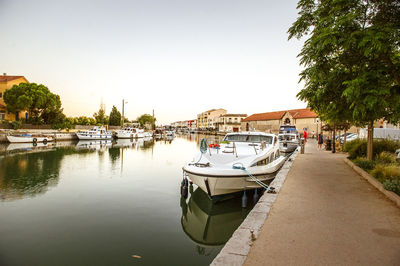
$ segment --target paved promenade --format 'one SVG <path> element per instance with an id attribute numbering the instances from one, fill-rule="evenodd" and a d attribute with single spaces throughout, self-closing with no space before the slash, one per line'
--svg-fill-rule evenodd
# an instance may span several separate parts
<path id="1" fill-rule="evenodd" d="M 363 179 L 343 161 L 346 155 L 317 150 L 315 142 L 311 140 L 306 146 L 306 153 L 298 155 L 276 200 L 269 215 L 252 247 L 244 265 L 400 265 L 400 208 L 390 201 L 381 193 Z"/>

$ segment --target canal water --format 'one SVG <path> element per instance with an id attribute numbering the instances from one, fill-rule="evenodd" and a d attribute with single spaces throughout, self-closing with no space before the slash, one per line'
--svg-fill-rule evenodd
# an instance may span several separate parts
<path id="1" fill-rule="evenodd" d="M 252 200 L 248 200 L 250 204 L 248 208 L 241 208 L 241 198 L 230 200 L 212 205 L 204 192 L 194 187 L 187 199 L 180 197 L 180 183 L 182 179 L 182 167 L 185 162 L 192 160 L 194 153 L 199 150 L 200 135 L 186 135 L 170 140 L 155 141 L 151 140 L 119 140 L 115 142 L 64 142 L 34 145 L 30 144 L 9 144 L 0 146 L 0 265 L 204 265 L 208 265 L 215 257 L 252 208 Z"/>

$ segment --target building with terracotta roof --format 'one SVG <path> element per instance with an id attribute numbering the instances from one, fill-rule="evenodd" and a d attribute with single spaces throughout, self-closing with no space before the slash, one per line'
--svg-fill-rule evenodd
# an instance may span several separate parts
<path id="1" fill-rule="evenodd" d="M 305 127 L 309 133 L 315 132 L 315 134 L 321 130 L 321 124 L 318 118 L 317 114 L 308 108 L 302 109 L 296 109 L 283 111 L 279 111 L 263 113 L 254 114 L 242 120 L 241 125 L 241 129 L 247 131 L 253 129 L 259 131 L 264 131 L 273 133 L 277 134 L 281 125 L 295 125 L 298 131 L 302 132 Z"/>
<path id="2" fill-rule="evenodd" d="M 2 75 L 0 75 L 0 120 L 6 120 L 10 121 L 19 120 L 19 118 L 21 118 L 25 117 L 25 111 L 22 111 L 16 114 L 8 112 L 6 109 L 6 105 L 3 98 L 4 97 L 4 93 L 6 90 L 11 88 L 12 86 L 17 85 L 21 83 L 29 83 L 29 81 L 23 76 L 10 76 L 5 73 Z"/>

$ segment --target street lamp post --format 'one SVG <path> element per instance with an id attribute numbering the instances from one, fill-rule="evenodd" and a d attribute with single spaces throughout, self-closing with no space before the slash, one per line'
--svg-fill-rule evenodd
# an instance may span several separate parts
<path id="1" fill-rule="evenodd" d="M 125 102 L 124 98 L 122 101 L 122 124 L 121 122 L 123 128 L 124 125 L 124 104 L 127 104 L 129 102 Z"/>

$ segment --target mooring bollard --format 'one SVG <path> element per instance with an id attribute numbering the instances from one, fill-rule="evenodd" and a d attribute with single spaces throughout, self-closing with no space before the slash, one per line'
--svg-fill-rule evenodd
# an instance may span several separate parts
<path id="1" fill-rule="evenodd" d="M 304 138 L 302 138 L 301 141 L 301 154 L 304 154 L 305 150 L 305 145 Z"/>

